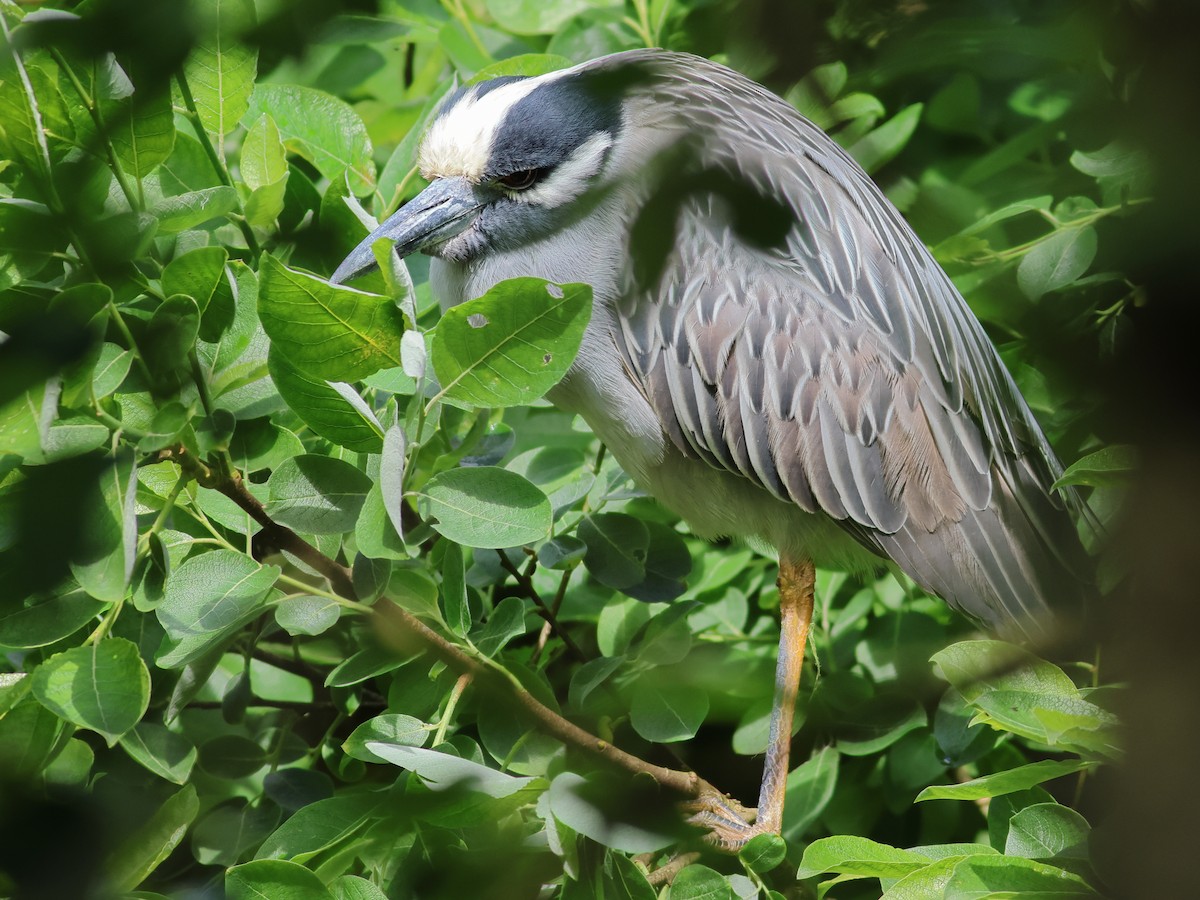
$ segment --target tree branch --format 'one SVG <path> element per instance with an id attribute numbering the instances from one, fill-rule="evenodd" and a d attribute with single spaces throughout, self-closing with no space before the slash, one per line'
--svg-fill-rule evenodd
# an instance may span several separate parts
<path id="1" fill-rule="evenodd" d="M 356 600 L 351 570 L 331 559 L 287 527 L 277 523 L 267 514 L 264 507 L 247 489 L 240 475 L 235 472 L 232 476 L 217 483 L 215 487 L 251 516 L 262 528 L 262 533 L 272 545 L 295 556 L 327 579 L 335 592 L 349 600 Z"/>
<path id="2" fill-rule="evenodd" d="M 540 702 L 531 694 L 472 657 L 407 611 L 385 597 L 373 606 L 374 616 L 383 636 L 395 646 L 428 651 L 460 674 L 470 674 L 479 687 L 506 697 L 537 722 L 544 732 L 568 744 L 632 773 L 648 775 L 661 785 L 689 797 L 724 796 L 717 788 L 693 772 L 671 769 L 642 760 L 589 733 Z M 224 479 L 218 478 L 214 487 L 254 518 L 276 546 L 291 553 L 328 579 L 333 590 L 348 599 L 356 599 L 350 570 L 325 555 L 290 529 L 275 522 L 245 486 L 237 472 Z"/>

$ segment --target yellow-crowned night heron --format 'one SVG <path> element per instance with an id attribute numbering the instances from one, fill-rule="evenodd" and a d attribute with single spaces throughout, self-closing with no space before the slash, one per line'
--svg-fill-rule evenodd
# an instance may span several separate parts
<path id="1" fill-rule="evenodd" d="M 501 280 L 523 275 L 593 286 L 594 310 L 577 361 L 550 399 L 581 414 L 633 479 L 705 536 L 732 535 L 768 542 L 779 550 L 782 622 L 771 737 L 756 819 L 751 825 L 718 799 L 697 817 L 729 846 L 780 827 L 794 702 L 813 605 L 813 564 L 866 569 L 887 557 L 922 586 L 990 628 L 1034 635 L 1049 621 L 1051 607 L 1082 596 L 1083 553 L 1069 517 L 1049 488 L 1061 467 L 1008 372 L 960 294 L 891 204 L 850 156 L 788 104 L 734 71 L 694 56 L 632 50 L 537 78 L 504 77 L 460 89 L 442 105 L 420 148 L 419 166 L 430 185 L 364 241 L 333 275 L 342 282 L 373 267 L 372 242 L 391 237 L 400 256 L 423 250 L 434 257 L 430 281 L 445 306 L 479 296 Z"/>

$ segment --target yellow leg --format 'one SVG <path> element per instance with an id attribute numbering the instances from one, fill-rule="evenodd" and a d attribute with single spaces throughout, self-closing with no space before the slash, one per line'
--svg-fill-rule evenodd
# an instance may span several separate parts
<path id="1" fill-rule="evenodd" d="M 779 833 L 781 828 L 796 698 L 813 611 L 815 570 L 810 560 L 797 563 L 781 558 L 778 584 L 780 593 L 781 631 L 775 680 L 775 692 L 763 778 L 761 785 L 755 831 L 761 833 Z"/>
<path id="2" fill-rule="evenodd" d="M 789 765 L 790 746 L 795 706 L 803 660 L 813 612 L 815 569 L 810 561 L 795 562 L 781 558 L 778 584 L 780 592 L 781 632 L 776 670 L 774 699 L 764 771 L 756 814 L 726 797 L 702 797 L 688 806 L 694 813 L 690 821 L 709 830 L 711 842 L 734 852 L 759 833 L 780 834 Z"/>

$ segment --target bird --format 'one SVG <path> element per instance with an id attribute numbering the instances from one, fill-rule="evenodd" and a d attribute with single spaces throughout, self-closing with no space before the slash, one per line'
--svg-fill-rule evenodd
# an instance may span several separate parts
<path id="1" fill-rule="evenodd" d="M 693 812 L 719 845 L 735 850 L 759 833 L 780 833 L 795 701 L 814 605 L 814 566 L 868 571 L 886 562 L 987 629 L 1021 639 L 1042 639 L 1086 600 L 1090 587 L 1088 558 L 1073 521 L 1082 512 L 1079 497 L 1051 489 L 1063 467 L 968 303 L 901 215 L 851 155 L 784 100 L 733 69 L 691 54 L 634 49 L 540 76 L 503 76 L 457 88 L 438 107 L 420 145 L 417 163 L 428 186 L 364 239 L 329 279 L 340 284 L 375 268 L 374 242 L 387 237 L 400 257 L 420 251 L 432 257 L 429 282 L 444 308 L 481 296 L 500 281 L 520 276 L 591 285 L 595 301 L 577 358 L 549 400 L 581 416 L 637 485 L 685 520 L 698 537 L 738 537 L 778 552 L 781 627 L 768 749 L 756 808 L 711 797 Z"/>

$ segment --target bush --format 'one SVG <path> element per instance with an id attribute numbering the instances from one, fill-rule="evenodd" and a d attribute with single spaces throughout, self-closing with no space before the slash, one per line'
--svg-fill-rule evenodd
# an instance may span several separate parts
<path id="1" fill-rule="evenodd" d="M 579 422 L 539 400 L 570 365 L 592 306 L 590 288 L 519 279 L 440 317 L 423 260 L 390 261 L 363 293 L 324 280 L 372 226 L 423 186 L 412 162 L 423 124 L 454 79 L 543 72 L 622 48 L 660 45 L 716 57 L 767 83 L 851 151 L 908 217 L 983 321 L 1069 468 L 1063 483 L 1092 487 L 1091 507 L 1107 521 L 1132 463 L 1128 447 L 1103 445 L 1093 380 L 1122 344 L 1141 291 L 1124 272 L 1122 246 L 1147 200 L 1146 160 L 1119 137 L 1132 62 L 1105 54 L 1110 20 L 1081 14 L 1069 0 L 934 5 L 838 0 L 803 11 L 702 0 L 385 2 L 369 12 L 350 5 L 102 1 L 1 9 L 7 42 L 0 61 L 0 332 L 0 650 L 0 887 L 21 896 L 257 896 L 306 898 L 600 896 L 645 899 L 676 869 L 670 897 L 833 896 L 1088 896 L 1104 888 L 1104 858 L 1089 855 L 1088 775 L 1120 757 L 1110 696 L 1094 661 L 1053 663 L 990 639 L 906 580 L 819 572 L 817 615 L 801 691 L 783 838 L 759 837 L 734 858 L 705 848 L 674 812 L 691 767 L 719 789 L 752 800 L 766 736 L 778 625 L 774 562 L 745 547 L 704 543 L 641 493 Z"/>

